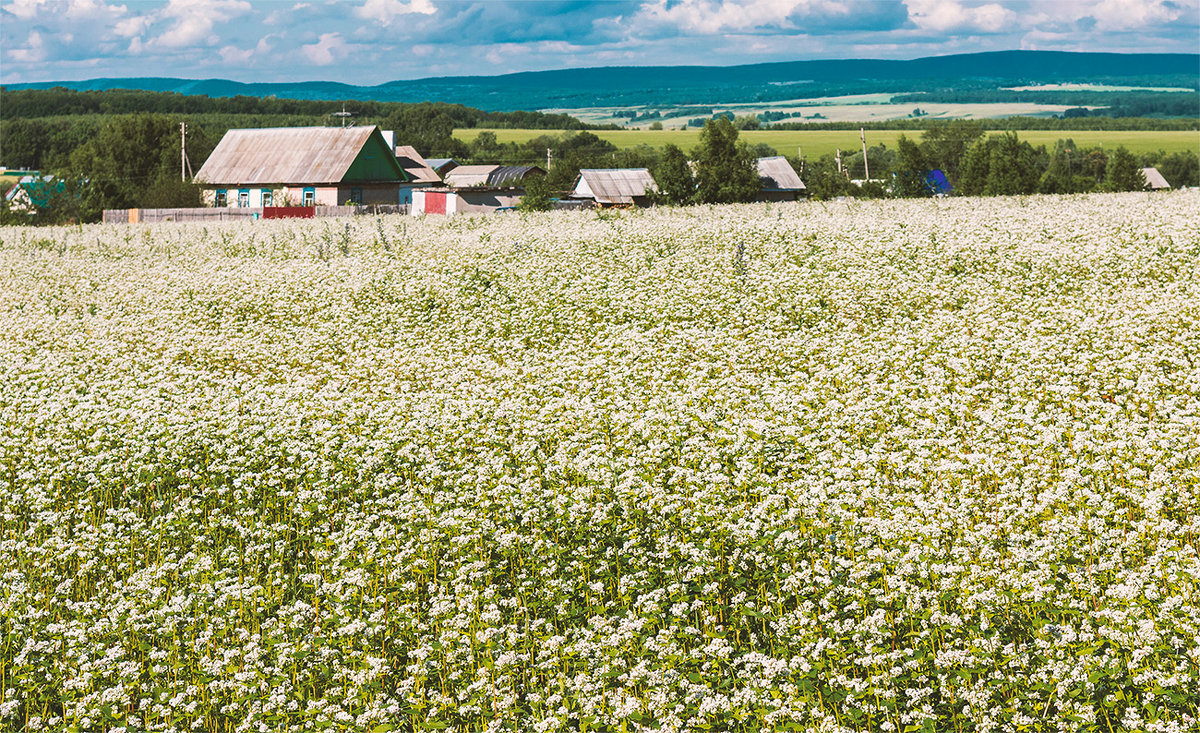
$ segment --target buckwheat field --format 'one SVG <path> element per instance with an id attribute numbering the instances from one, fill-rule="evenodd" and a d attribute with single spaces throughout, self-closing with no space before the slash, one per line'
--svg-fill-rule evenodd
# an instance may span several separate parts
<path id="1" fill-rule="evenodd" d="M 892 731 L 1197 731 L 1200 713 L 1200 193 L 792 204 L 416 220 L 398 217 L 0 230 L 0 729 L 18 731 Z"/>

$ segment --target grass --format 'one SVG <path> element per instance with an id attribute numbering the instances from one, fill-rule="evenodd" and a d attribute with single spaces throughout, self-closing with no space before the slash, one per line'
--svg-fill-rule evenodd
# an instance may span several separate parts
<path id="1" fill-rule="evenodd" d="M 1035 146 L 1042 145 L 1050 147 L 1059 139 L 1071 138 L 1080 147 L 1103 146 L 1107 148 L 1125 147 L 1134 153 L 1200 151 L 1200 131 L 1083 131 L 1031 130 L 1017 132 L 1020 138 Z M 861 147 L 858 130 L 764 130 L 742 132 L 740 138 L 750 143 L 767 143 L 781 154 L 796 155 L 798 150 L 811 157 L 834 153 L 836 149 L 856 150 Z M 674 144 L 686 150 L 698 144 L 699 129 L 654 131 L 640 130 L 596 131 L 596 135 L 622 148 L 646 145 L 657 147 Z M 885 144 L 892 149 L 901 135 L 919 139 L 921 131 L 873 130 L 867 132 L 868 145 Z M 543 130 L 498 129 L 493 131 L 501 142 L 524 142 L 538 136 L 556 133 Z M 467 142 L 484 130 L 475 129 L 455 130 L 455 136 Z"/>

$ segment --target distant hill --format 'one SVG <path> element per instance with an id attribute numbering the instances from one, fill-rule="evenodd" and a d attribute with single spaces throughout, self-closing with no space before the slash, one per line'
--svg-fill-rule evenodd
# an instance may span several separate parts
<path id="1" fill-rule="evenodd" d="M 656 104 L 700 104 L 758 102 L 804 97 L 875 92 L 911 92 L 995 89 L 1009 85 L 1060 82 L 1179 86 L 1200 90 L 1200 54 L 1127 54 L 1036 51 L 1007 51 L 898 60 L 849 59 L 784 62 L 724 67 L 702 66 L 609 67 L 527 72 L 494 76 L 442 77 L 390 82 L 374 86 L 358 86 L 333 82 L 245 83 L 219 79 L 128 78 L 4 85 L 10 89 L 64 87 L 79 90 L 134 89 L 216 97 L 247 96 L 316 100 L 435 101 L 453 102 L 492 111 Z"/>

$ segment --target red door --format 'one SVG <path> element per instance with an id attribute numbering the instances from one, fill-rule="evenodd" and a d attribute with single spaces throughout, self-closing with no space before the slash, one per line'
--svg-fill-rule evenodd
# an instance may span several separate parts
<path id="1" fill-rule="evenodd" d="M 446 198 L 447 194 L 443 192 L 426 192 L 425 197 L 425 214 L 446 214 Z"/>

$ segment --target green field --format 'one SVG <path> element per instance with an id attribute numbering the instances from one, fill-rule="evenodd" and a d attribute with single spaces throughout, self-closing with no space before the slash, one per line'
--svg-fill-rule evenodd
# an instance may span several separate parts
<path id="1" fill-rule="evenodd" d="M 1200 131 L 1082 131 L 1032 130 L 1017 132 L 1019 137 L 1035 146 L 1042 145 L 1052 146 L 1057 139 L 1072 138 L 1079 147 L 1104 146 L 1114 148 L 1122 145 L 1135 154 L 1160 150 L 1170 153 L 1190 150 L 1200 152 Z M 762 130 L 741 132 L 741 139 L 751 143 L 766 143 L 782 154 L 795 155 L 801 148 L 807 157 L 834 153 L 836 149 L 853 150 L 861 147 L 858 130 Z M 699 129 L 683 130 L 627 130 L 595 131 L 596 135 L 623 148 L 647 145 L 658 147 L 671 143 L 687 150 L 698 143 Z M 867 132 L 868 145 L 884 144 L 893 148 L 901 135 L 920 138 L 920 130 L 873 130 Z M 558 133 L 544 130 L 491 129 L 501 142 L 522 142 L 537 136 Z M 461 129 L 454 132 L 457 138 L 470 141 L 483 130 L 478 129 Z"/>

